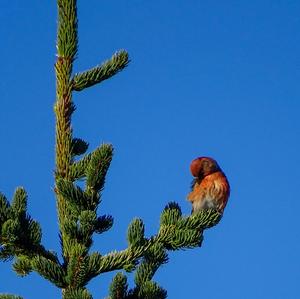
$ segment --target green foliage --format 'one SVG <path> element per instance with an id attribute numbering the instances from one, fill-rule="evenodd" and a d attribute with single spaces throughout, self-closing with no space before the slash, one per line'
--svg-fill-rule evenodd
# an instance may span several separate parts
<path id="1" fill-rule="evenodd" d="M 15 257 L 17 258 L 14 264 L 14 269 L 18 274 L 23 275 L 27 274 L 31 269 L 28 262 L 29 261 L 24 258 L 39 255 L 43 256 L 53 261 L 57 260 L 56 255 L 48 251 L 41 245 L 42 232 L 39 223 L 32 219 L 27 213 L 27 194 L 23 188 L 17 188 L 13 196 L 11 206 L 3 195 L 0 196 L 0 204 L 1 224 L 0 239 L 1 243 L 0 252 L 0 259 L 7 260 Z M 25 259 L 26 261 L 26 267 L 25 264 Z"/>
<path id="2" fill-rule="evenodd" d="M 88 210 L 83 210 L 85 211 L 82 211 L 79 217 L 80 228 L 82 235 L 86 235 L 86 236 L 90 235 L 94 232 L 97 220 L 97 217 L 96 212 Z"/>
<path id="3" fill-rule="evenodd" d="M 207 228 L 211 227 L 217 224 L 220 220 L 222 215 L 218 211 L 212 210 L 204 210 L 190 216 L 186 217 L 181 217 L 181 213 L 180 209 L 177 204 L 171 203 L 167 205 L 161 216 L 161 224 L 159 234 L 159 238 L 164 245 L 168 250 L 177 250 L 183 248 L 192 248 L 201 246 L 203 239 L 203 230 Z"/>
<path id="4" fill-rule="evenodd" d="M 83 140 L 79 138 L 73 138 L 72 143 L 72 153 L 74 156 L 78 155 L 82 155 L 83 154 L 87 151 L 89 144 Z"/>
<path id="5" fill-rule="evenodd" d="M 87 289 L 83 288 L 76 288 L 74 289 L 66 289 L 63 294 L 63 299 L 92 299 L 92 295 L 89 293 Z"/>
<path id="6" fill-rule="evenodd" d="M 72 84 L 73 90 L 80 91 L 84 89 L 99 83 L 113 76 L 122 70 L 128 65 L 129 61 L 128 52 L 121 50 L 113 55 L 111 59 L 106 61 L 101 65 L 84 72 L 76 74 L 73 78 Z"/>
<path id="7" fill-rule="evenodd" d="M 67 286 L 66 279 L 65 280 L 66 275 L 64 270 L 60 264 L 56 262 L 50 260 L 44 257 L 40 256 L 35 256 L 31 261 L 31 265 L 32 269 L 51 282 L 60 288 L 63 288 Z"/>
<path id="8" fill-rule="evenodd" d="M 17 188 L 10 203 L 0 192 L 0 260 L 13 259 L 13 269 L 19 276 L 24 276 L 34 271 L 62 290 L 63 299 L 93 299 L 86 287 L 91 279 L 105 272 L 120 270 L 131 272 L 135 271 L 134 278 L 135 285 L 129 290 L 126 275 L 120 272 L 114 277 L 109 290 L 109 299 L 163 299 L 167 297 L 167 292 L 152 280 L 159 267 L 168 262 L 168 250 L 178 250 L 199 247 L 202 243 L 204 230 L 217 224 L 223 215 L 213 210 L 204 210 L 190 216 L 183 216 L 179 204 L 172 202 L 167 205 L 160 216 L 160 225 L 157 234 L 148 238 L 145 234 L 145 225 L 141 219 L 136 218 L 128 225 L 127 235 L 128 247 L 120 251 L 113 251 L 106 254 L 91 251 L 94 233 L 99 234 L 109 230 L 113 224 L 113 217 L 109 215 L 98 215 L 98 209 L 107 174 L 113 155 L 113 145 L 104 143 L 86 155 L 89 143 L 73 136 L 71 117 L 76 108 L 72 99 L 72 91 L 79 91 L 108 79 L 125 68 L 129 62 L 128 53 L 123 50 L 114 54 L 111 59 L 87 71 L 78 73 L 72 77 L 73 62 L 76 57 L 78 48 L 76 0 L 57 0 L 58 10 L 57 60 L 55 65 L 56 77 L 56 102 L 54 107 L 56 118 L 56 162 L 54 191 L 56 196 L 62 257 L 61 263 L 56 252 L 48 251 L 42 244 L 42 231 L 38 222 L 27 213 L 27 192 L 21 187 Z M 0 299 L 20 299 L 21 297 L 2 293 Z"/>
<path id="9" fill-rule="evenodd" d="M 110 165 L 112 159 L 113 153 L 113 148 L 111 144 L 103 144 L 100 146 L 91 153 L 88 154 L 78 161 L 76 161 L 70 165 L 70 180 L 72 181 L 80 179 L 86 177 L 87 179 L 87 186 L 98 191 L 103 187 L 106 173 Z M 97 189 L 97 187 L 100 183 L 100 185 Z"/>
<path id="10" fill-rule="evenodd" d="M 98 203 L 99 202 L 93 202 L 93 197 L 85 192 L 78 186 L 76 186 L 71 182 L 67 180 L 63 179 L 58 179 L 56 183 L 57 190 L 60 195 L 69 203 L 72 208 L 72 210 L 77 217 L 79 215 L 81 211 L 86 210 L 90 210 L 88 209 L 94 210 Z"/>
<path id="11" fill-rule="evenodd" d="M 0 294 L 0 299 L 24 299 L 21 297 L 16 295 L 4 294 Z"/>
<path id="12" fill-rule="evenodd" d="M 100 234 L 110 229 L 113 225 L 113 217 L 109 215 L 98 216 L 95 226 L 95 232 L 99 234 Z"/>
<path id="13" fill-rule="evenodd" d="M 145 242 L 144 235 L 144 229 L 145 231 L 144 225 L 141 219 L 134 219 L 130 224 L 128 228 L 127 239 L 130 247 L 142 246 Z"/>
<path id="14" fill-rule="evenodd" d="M 127 279 L 125 275 L 120 272 L 118 273 L 117 273 L 112 282 L 110 286 L 110 299 L 120 299 L 127 298 L 127 292 L 128 288 Z"/>
<path id="15" fill-rule="evenodd" d="M 21 216 L 25 214 L 27 209 L 27 195 L 24 189 L 20 187 L 18 188 L 17 188 L 15 192 L 12 200 L 11 209 L 13 213 L 16 217 Z"/>
<path id="16" fill-rule="evenodd" d="M 77 52 L 78 45 L 77 28 L 78 24 L 77 23 L 77 11 L 76 0 L 57 0 L 58 10 L 58 21 L 57 48 L 58 56 L 67 58 L 74 59 Z"/>
<path id="17" fill-rule="evenodd" d="M 2 228 L 3 223 L 8 220 L 11 216 L 11 212 L 10 205 L 6 197 L 1 193 L 0 194 L 0 223 Z"/>
<path id="18" fill-rule="evenodd" d="M 78 161 L 74 162 L 70 165 L 70 179 L 72 182 L 76 180 L 84 178 L 86 174 L 86 170 L 90 162 L 92 154 L 88 154 Z"/>
<path id="19" fill-rule="evenodd" d="M 87 281 L 91 280 L 94 277 L 98 275 L 98 274 L 97 270 L 101 262 L 102 258 L 101 254 L 97 252 L 92 252 L 87 258 L 87 266 L 88 268 L 86 277 Z"/>
<path id="20" fill-rule="evenodd" d="M 86 180 L 87 190 L 92 193 L 102 191 L 105 181 L 105 177 L 111 162 L 113 154 L 113 148 L 111 144 L 103 144 L 92 153 L 91 158 L 86 170 Z"/>
<path id="21" fill-rule="evenodd" d="M 160 223 L 162 226 L 165 225 L 174 225 L 181 219 L 182 213 L 180 208 L 178 204 L 174 202 L 170 202 L 165 208 L 162 214 L 161 215 Z"/>
<path id="22" fill-rule="evenodd" d="M 83 287 L 87 282 L 85 278 L 86 278 L 88 269 L 88 259 L 84 253 L 85 249 L 84 247 L 77 244 L 77 251 L 75 246 L 74 250 L 75 249 L 72 253 L 71 257 L 68 263 L 67 274 L 66 280 L 67 280 L 68 285 L 70 285 L 76 287 Z"/>
<path id="23" fill-rule="evenodd" d="M 3 240 L 6 240 L 7 243 L 13 243 L 18 242 L 21 238 L 21 234 L 22 228 L 19 219 L 9 219 L 3 224 L 2 229 L 1 235 Z"/>
<path id="24" fill-rule="evenodd" d="M 165 290 L 152 281 L 147 281 L 139 288 L 137 288 L 136 292 L 133 292 L 134 298 L 143 299 L 163 299 L 167 298 L 167 294 L 166 290 Z"/>
<path id="25" fill-rule="evenodd" d="M 29 274 L 32 270 L 31 261 L 31 259 L 26 256 L 18 256 L 13 264 L 13 268 L 16 273 L 21 276 L 25 276 Z"/>
<path id="26" fill-rule="evenodd" d="M 160 266 L 168 261 L 168 256 L 166 251 L 163 245 L 159 243 L 155 243 L 154 245 L 150 247 L 148 251 L 147 250 L 138 268 L 137 269 L 135 277 L 135 282 L 138 287 L 140 287 L 147 281 L 151 280 L 157 270 Z"/>

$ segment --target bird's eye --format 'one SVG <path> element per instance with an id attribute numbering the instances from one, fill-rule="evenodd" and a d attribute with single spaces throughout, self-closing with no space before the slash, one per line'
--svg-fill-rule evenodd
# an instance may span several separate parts
<path id="1" fill-rule="evenodd" d="M 206 160 L 205 160 L 202 162 L 203 168 L 208 168 L 210 166 L 210 162 Z"/>
<path id="2" fill-rule="evenodd" d="M 215 161 L 205 160 L 202 163 L 202 167 L 204 171 L 204 172 L 208 172 L 211 173 L 215 171 L 216 171 L 217 167 L 217 165 L 213 162 Z"/>

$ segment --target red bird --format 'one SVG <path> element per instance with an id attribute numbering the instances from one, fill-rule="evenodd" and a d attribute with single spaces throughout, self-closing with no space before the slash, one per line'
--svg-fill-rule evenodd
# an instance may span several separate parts
<path id="1" fill-rule="evenodd" d="M 200 157 L 195 159 L 191 162 L 190 169 L 192 174 L 195 178 L 192 184 L 192 191 L 188 194 L 187 198 L 192 204 L 192 213 L 194 213 L 204 209 L 215 209 L 222 213 L 223 213 L 225 207 L 230 193 L 230 187 L 226 177 L 217 163 L 214 159 L 207 157 Z"/>

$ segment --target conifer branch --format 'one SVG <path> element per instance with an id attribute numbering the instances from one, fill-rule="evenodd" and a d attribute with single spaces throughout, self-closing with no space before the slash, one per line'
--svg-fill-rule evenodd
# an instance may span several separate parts
<path id="1" fill-rule="evenodd" d="M 92 295 L 89 293 L 87 289 L 83 288 L 76 288 L 74 289 L 67 289 L 63 291 L 63 299 L 92 299 Z"/>
<path id="2" fill-rule="evenodd" d="M 23 297 L 17 295 L 5 294 L 0 294 L 0 299 L 23 299 Z"/>
<path id="3" fill-rule="evenodd" d="M 15 257 L 17 259 L 14 265 L 14 268 L 17 273 L 21 275 L 25 275 L 31 271 L 31 268 L 28 262 L 32 257 L 39 256 L 43 257 L 54 262 L 58 261 L 56 254 L 45 249 L 41 242 L 42 233 L 41 230 L 40 225 L 27 214 L 27 193 L 23 188 L 18 187 L 15 192 L 11 204 L 9 202 L 3 194 L 0 194 L 0 225 L 1 229 L 0 238 L 0 259 L 5 260 L 11 259 Z"/>
<path id="4" fill-rule="evenodd" d="M 86 170 L 86 186 L 87 192 L 93 193 L 97 193 L 103 190 L 105 181 L 105 177 L 109 167 L 112 160 L 113 153 L 113 149 L 112 145 L 108 144 L 103 144 L 92 153 L 91 158 Z"/>
<path id="5" fill-rule="evenodd" d="M 112 227 L 114 221 L 112 216 L 108 215 L 102 215 L 104 216 L 99 216 L 97 219 L 95 227 L 95 233 L 101 234 L 102 233 L 108 230 Z"/>
<path id="6" fill-rule="evenodd" d="M 32 270 L 31 261 L 28 257 L 24 255 L 25 256 L 20 256 L 16 258 L 14 263 L 13 264 L 13 268 L 14 270 L 18 275 L 23 277 L 24 276 L 28 275 Z"/>
<path id="7" fill-rule="evenodd" d="M 72 153 L 75 157 L 77 155 L 81 155 L 85 153 L 88 148 L 89 144 L 83 140 L 79 138 L 73 138 L 72 143 Z"/>
<path id="8" fill-rule="evenodd" d="M 119 269 L 130 270 L 136 269 L 135 280 L 136 286 L 132 289 L 128 290 L 126 277 L 122 273 L 118 273 L 113 280 L 110 287 L 110 299 L 116 298 L 135 299 L 151 298 L 155 299 L 159 298 L 163 299 L 167 297 L 167 292 L 151 280 L 160 266 L 168 261 L 167 250 L 177 250 L 187 248 L 200 247 L 203 239 L 203 230 L 215 225 L 221 220 L 221 214 L 213 210 L 204 210 L 193 216 L 183 217 L 180 208 L 177 203 L 171 202 L 166 207 L 161 216 L 161 224 L 158 234 L 147 240 L 143 238 L 144 228 L 140 219 L 133 220 L 128 229 L 128 240 L 130 245 L 143 244 L 142 246 L 136 247 L 132 246 L 121 252 L 115 253 L 111 253 L 103 257 L 101 264 L 111 268 L 108 271 Z M 139 256 L 131 255 L 132 248 L 139 249 L 138 251 L 143 253 Z M 99 272 L 105 272 L 107 269 L 102 268 Z M 113 265 L 119 267 L 114 269 Z M 127 265 L 132 265 L 129 269 Z M 115 254 L 115 260 L 112 258 Z"/>
<path id="9" fill-rule="evenodd" d="M 72 86 L 73 90 L 80 91 L 86 88 L 90 87 L 110 78 L 122 70 L 128 65 L 129 61 L 128 52 L 122 50 L 115 53 L 110 60 L 105 61 L 102 65 L 93 68 L 87 71 L 80 73 L 75 74 L 72 81 Z"/>
<path id="10" fill-rule="evenodd" d="M 77 0 L 57 0 L 58 10 L 58 22 L 57 47 L 58 57 L 67 58 L 73 60 L 77 54 L 78 42 L 77 28 L 78 24 L 77 17 Z"/>
<path id="11" fill-rule="evenodd" d="M 127 249 L 117 252 L 112 252 L 106 255 L 102 256 L 96 270 L 95 275 L 106 272 L 123 269 L 130 272 L 135 269 L 141 257 L 149 255 L 149 250 L 153 251 L 160 246 L 168 250 L 175 250 L 192 248 L 201 246 L 203 238 L 203 230 L 217 224 L 220 220 L 221 216 L 219 212 L 212 210 L 204 210 L 197 214 L 190 216 L 177 219 L 177 223 L 173 223 L 174 208 L 169 204 L 162 214 L 167 223 L 162 223 L 158 234 L 148 239 L 143 238 L 141 233 L 130 233 L 129 247 Z M 192 230 L 188 227 L 182 227 L 182 221 L 194 226 Z M 161 260 L 158 251 L 154 251 L 157 255 L 158 261 L 166 262 L 166 258 Z M 139 222 L 139 226 L 141 227 L 141 223 L 135 219 L 134 223 Z M 129 231 L 132 229 L 133 225 L 130 225 Z M 144 229 L 135 229 L 140 232 Z M 137 236 L 135 241 L 133 235 Z"/>
<path id="12" fill-rule="evenodd" d="M 57 60 L 55 64 L 56 82 L 56 100 L 54 108 L 56 118 L 55 171 L 55 187 L 62 254 L 62 263 L 58 258 L 56 253 L 48 250 L 41 244 L 42 232 L 39 223 L 31 218 L 27 212 L 27 193 L 20 187 L 16 189 L 11 203 L 0 192 L 0 259 L 5 260 L 14 258 L 13 270 L 22 277 L 34 270 L 62 290 L 63 299 L 93 299 L 86 287 L 89 281 L 96 276 L 109 271 L 122 270 L 129 272 L 135 271 L 135 287 L 129 290 L 126 276 L 119 272 L 111 282 L 109 299 L 165 299 L 168 293 L 152 279 L 159 267 L 168 262 L 168 250 L 178 250 L 188 248 L 201 247 L 204 230 L 217 224 L 223 215 L 213 210 L 203 210 L 191 216 L 183 216 L 179 204 L 169 203 L 161 213 L 159 232 L 150 238 L 145 238 L 145 226 L 141 219 L 136 218 L 129 224 L 127 234 L 128 247 L 120 251 L 114 251 L 102 256 L 99 252 L 90 253 L 94 233 L 102 234 L 113 226 L 113 217 L 109 215 L 98 216 L 97 212 L 107 173 L 113 157 L 113 148 L 111 144 L 103 144 L 87 155 L 88 143 L 80 138 L 73 138 L 72 117 L 75 107 L 72 98 L 72 92 L 82 90 L 108 79 L 125 68 L 129 62 L 128 53 L 122 50 L 114 54 L 111 59 L 96 67 L 84 72 L 75 74 L 72 78 L 73 65 L 78 49 L 78 28 L 76 0 L 58 0 Z M 23 299 L 17 295 L 1 294 L 0 299 Z M 81 179 L 85 179 L 85 187 L 77 183 Z M 78 160 L 78 156 L 86 154 Z"/>
<path id="13" fill-rule="evenodd" d="M 51 261 L 41 256 L 37 256 L 32 259 L 31 264 L 32 269 L 39 273 L 42 276 L 57 286 L 57 287 L 62 288 L 66 287 L 66 281 L 65 279 L 66 275 L 64 270 L 60 264 L 59 266 L 59 263 Z"/>
<path id="14" fill-rule="evenodd" d="M 92 177 L 96 171 L 96 177 L 98 177 L 98 180 L 103 181 L 102 186 L 103 188 L 106 173 L 109 167 L 113 154 L 113 146 L 110 144 L 102 144 L 92 152 L 86 155 L 81 159 L 72 163 L 70 167 L 70 180 L 73 181 L 87 177 L 87 174 L 90 178 L 90 180 L 94 179 Z M 92 187 L 90 183 L 87 184 Z"/>
<path id="15" fill-rule="evenodd" d="M 156 283 L 151 280 L 156 272 L 160 266 L 168 261 L 168 256 L 166 251 L 164 247 L 160 243 L 156 243 L 147 251 L 139 265 L 136 271 L 135 277 L 135 281 L 136 287 L 129 291 L 129 294 L 134 297 L 138 298 L 142 298 L 149 296 L 153 298 L 166 298 L 167 292 L 163 288 L 159 287 Z"/>
<path id="16" fill-rule="evenodd" d="M 155 273 L 161 265 L 167 263 L 168 259 L 168 257 L 167 253 L 165 249 L 162 245 L 161 243 L 156 243 L 146 252 L 142 260 L 137 269 L 135 276 L 135 282 L 137 286 L 137 288 L 140 288 L 146 281 L 150 281 L 154 275 Z"/>
<path id="17" fill-rule="evenodd" d="M 74 155 L 74 144 L 72 135 L 71 118 L 72 114 L 75 110 L 75 106 L 72 101 L 72 85 L 70 81 L 73 66 L 73 62 L 77 53 L 78 44 L 77 13 L 76 0 L 57 0 L 58 8 L 58 21 L 57 44 L 57 60 L 55 64 L 56 78 L 56 102 L 54 108 L 56 119 L 56 168 L 55 172 L 56 178 L 56 185 L 59 179 L 63 179 L 70 180 L 70 169 Z M 68 238 L 64 229 L 66 220 L 76 220 L 72 214 L 72 209 L 67 203 L 65 198 L 59 193 L 56 193 L 57 197 L 57 205 L 59 222 L 62 244 L 63 257 L 67 258 L 71 254 L 66 245 Z"/>
<path id="18" fill-rule="evenodd" d="M 110 286 L 110 293 L 108 299 L 123 299 L 127 298 L 128 292 L 128 287 L 127 278 L 123 273 L 119 272 L 118 272 L 113 279 L 113 280 Z"/>

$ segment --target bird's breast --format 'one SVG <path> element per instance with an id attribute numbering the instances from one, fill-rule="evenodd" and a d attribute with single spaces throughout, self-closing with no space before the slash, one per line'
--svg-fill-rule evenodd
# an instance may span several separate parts
<path id="1" fill-rule="evenodd" d="M 192 192 L 190 192 L 188 196 L 188 200 L 193 202 L 194 201 L 206 199 L 214 199 L 219 200 L 217 199 L 225 200 L 229 197 L 230 187 L 225 175 L 221 172 L 216 172 L 203 178 L 200 182 L 196 182 L 193 188 Z"/>

